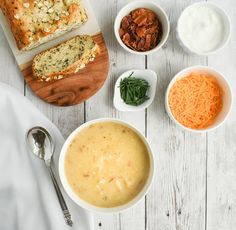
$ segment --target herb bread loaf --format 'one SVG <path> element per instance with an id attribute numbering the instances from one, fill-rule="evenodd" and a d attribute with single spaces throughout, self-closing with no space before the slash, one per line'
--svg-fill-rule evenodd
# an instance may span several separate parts
<path id="1" fill-rule="evenodd" d="M 94 60 L 99 52 L 99 47 L 94 41 L 92 37 L 88 35 L 83 35 L 74 37 L 73 38 L 54 47 L 42 52 L 34 57 L 32 66 L 33 74 L 35 77 L 42 81 L 46 81 L 46 82 L 64 78 L 66 76 L 77 72 L 81 69 L 84 68 L 86 64 Z"/>
<path id="2" fill-rule="evenodd" d="M 59 36 L 64 33 L 80 26 L 87 21 L 87 16 L 84 8 L 82 5 L 81 0 L 0 0 L 0 6 L 10 26 L 17 45 L 20 50 L 29 50 L 39 45 Z"/>

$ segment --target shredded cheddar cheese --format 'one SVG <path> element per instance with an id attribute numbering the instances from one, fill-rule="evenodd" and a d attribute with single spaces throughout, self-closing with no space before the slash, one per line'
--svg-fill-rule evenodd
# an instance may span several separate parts
<path id="1" fill-rule="evenodd" d="M 186 127 L 194 129 L 202 129 L 207 127 L 212 124 L 222 108 L 222 103 L 223 99 L 222 96 L 223 92 L 216 79 L 212 76 L 204 73 L 192 72 L 190 74 L 175 82 L 169 92 L 168 101 L 171 112 L 177 121 Z"/>

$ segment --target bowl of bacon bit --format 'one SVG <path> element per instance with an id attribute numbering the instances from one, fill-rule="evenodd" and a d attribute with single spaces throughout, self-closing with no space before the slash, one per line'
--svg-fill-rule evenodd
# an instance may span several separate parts
<path id="1" fill-rule="evenodd" d="M 225 122 L 231 110 L 232 104 L 232 91 L 228 82 L 224 76 L 213 68 L 202 66 L 194 66 L 183 70 L 174 77 L 170 83 L 166 91 L 165 104 L 166 110 L 170 118 L 178 125 L 186 130 L 194 132 L 206 132 L 215 129 Z"/>
<path id="2" fill-rule="evenodd" d="M 159 5 L 154 2 L 150 1 L 135 1 L 128 4 L 121 9 L 118 14 L 115 21 L 114 28 L 115 35 L 120 45 L 127 51 L 131 53 L 136 54 L 146 55 L 154 52 L 160 49 L 165 43 L 168 37 L 170 28 L 169 21 L 167 15 L 163 9 Z"/>

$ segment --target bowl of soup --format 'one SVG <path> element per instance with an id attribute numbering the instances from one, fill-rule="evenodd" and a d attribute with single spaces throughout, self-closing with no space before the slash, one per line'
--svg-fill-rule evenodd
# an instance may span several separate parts
<path id="1" fill-rule="evenodd" d="M 61 150 L 59 161 L 59 173 L 62 184 L 69 197 L 78 205 L 90 211 L 104 213 L 112 213 L 124 211 L 138 203 L 146 194 L 151 185 L 154 175 L 154 156 L 150 145 L 142 133 L 133 126 L 121 120 L 104 118 L 90 121 L 80 126 L 68 137 Z"/>

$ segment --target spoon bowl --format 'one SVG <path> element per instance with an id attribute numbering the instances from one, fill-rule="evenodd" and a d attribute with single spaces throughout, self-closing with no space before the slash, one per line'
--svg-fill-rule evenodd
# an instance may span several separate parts
<path id="1" fill-rule="evenodd" d="M 52 139 L 51 136 L 47 130 L 41 127 L 33 127 L 28 131 L 26 139 L 27 140 L 27 144 L 31 152 L 35 155 L 41 159 L 46 161 L 51 160 L 52 157 L 54 152 L 54 144 Z"/>

